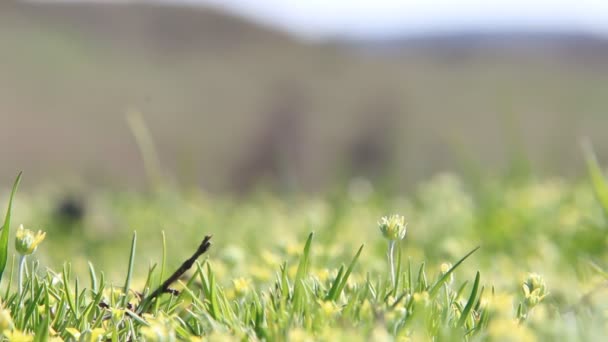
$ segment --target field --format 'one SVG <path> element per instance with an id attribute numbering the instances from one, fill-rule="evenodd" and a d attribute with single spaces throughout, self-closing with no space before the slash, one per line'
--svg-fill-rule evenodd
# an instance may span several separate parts
<path id="1" fill-rule="evenodd" d="M 608 163 L 608 39 L 580 33 L 468 33 L 381 41 L 307 40 L 213 9 L 144 3 L 0 1 L 0 257 L 0 341 L 246 341 L 599 341 L 608 333 L 608 175 L 602 170 Z"/>
<path id="2" fill-rule="evenodd" d="M 608 186 L 590 149 L 586 151 L 590 179 L 578 183 L 561 180 L 526 177 L 466 179 L 453 174 L 440 174 L 405 196 L 364 186 L 363 181 L 319 196 L 281 196 L 260 192 L 239 200 L 195 191 L 185 192 L 160 184 L 146 192 L 99 192 L 87 204 L 84 217 L 52 209 L 52 190 L 16 192 L 9 225 L 4 227 L 0 239 L 9 258 L 2 280 L 2 306 L 0 325 L 10 340 L 134 340 L 140 338 L 151 341 L 198 340 L 288 340 L 292 341 L 383 340 L 462 340 L 479 341 L 600 340 L 606 333 L 607 273 L 606 234 L 608 207 Z M 17 230 L 20 252 L 26 255 L 23 269 L 12 239 L 19 222 L 36 232 L 40 227 L 47 234 L 40 243 L 31 232 Z M 202 255 L 188 270 L 179 266 L 190 257 Z M 387 255 L 393 243 L 392 265 Z"/>

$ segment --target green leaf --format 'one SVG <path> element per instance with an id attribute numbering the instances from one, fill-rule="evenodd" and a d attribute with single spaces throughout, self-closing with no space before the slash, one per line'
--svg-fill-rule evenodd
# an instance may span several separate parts
<path id="1" fill-rule="evenodd" d="M 4 222 L 3 226 L 1 227 L 0 240 L 0 283 L 6 266 L 8 258 L 8 248 L 9 242 L 10 226 L 12 207 L 14 197 L 22 176 L 22 172 L 19 173 L 13 185 Z"/>

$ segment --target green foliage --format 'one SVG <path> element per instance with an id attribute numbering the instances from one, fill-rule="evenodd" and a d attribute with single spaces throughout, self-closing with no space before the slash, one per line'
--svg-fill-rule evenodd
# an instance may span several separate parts
<path id="1" fill-rule="evenodd" d="M 0 333 L 9 339 L 90 341 L 107 340 L 130 340 L 163 341 L 213 339 L 242 340 L 354 340 L 528 341 L 541 340 L 597 340 L 603 337 L 608 320 L 604 314 L 608 252 L 604 208 L 598 195 L 599 169 L 591 164 L 593 183 L 572 184 L 561 180 L 523 181 L 479 180 L 472 191 L 465 182 L 452 175 L 440 175 L 406 197 L 391 198 L 376 194 L 363 201 L 350 199 L 347 194 L 315 199 L 291 197 L 289 201 L 262 193 L 240 200 L 213 197 L 200 193 L 188 196 L 165 189 L 150 193 L 97 193 L 91 217 L 109 217 L 121 227 L 137 227 L 138 235 L 93 219 L 85 220 L 78 235 L 64 232 L 35 202 L 45 194 L 25 198 L 26 215 L 16 211 L 14 219 L 26 222 L 46 222 L 47 238 L 27 260 L 21 293 L 10 280 L 4 289 L 0 311 Z M 387 243 L 376 223 L 387 212 L 403 213 L 409 224 L 406 239 L 395 241 L 394 280 L 386 266 Z M 166 290 L 155 297 L 150 295 L 197 249 L 193 242 L 213 233 L 213 246 Z M 73 263 L 64 262 L 66 252 Z"/>

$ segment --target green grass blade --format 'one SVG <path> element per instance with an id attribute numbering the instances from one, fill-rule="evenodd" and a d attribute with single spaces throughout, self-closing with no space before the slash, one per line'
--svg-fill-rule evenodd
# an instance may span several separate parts
<path id="1" fill-rule="evenodd" d="M 64 267 L 62 275 L 63 275 L 64 295 L 64 297 L 67 302 L 70 309 L 74 315 L 76 317 L 77 317 L 75 305 L 74 301 L 71 295 L 71 292 L 69 286 L 69 281 L 68 268 L 67 264 L 64 264 Z"/>
<path id="2" fill-rule="evenodd" d="M 304 293 L 303 284 L 304 277 L 307 272 L 310 256 L 310 251 L 313 237 L 314 233 L 310 233 L 306 242 L 304 249 L 303 254 L 300 259 L 294 281 L 294 291 L 293 293 L 294 307 L 297 311 L 302 306 Z"/>
<path id="3" fill-rule="evenodd" d="M 417 287 L 418 291 L 424 291 L 427 287 L 427 282 L 425 268 L 425 263 L 423 262 L 420 267 L 418 273 L 417 283 Z"/>
<path id="4" fill-rule="evenodd" d="M 279 280 L 280 282 L 280 297 L 281 299 L 280 304 L 283 309 L 286 305 L 287 301 L 290 297 L 291 296 L 290 291 L 290 284 L 289 279 L 287 273 L 287 269 L 288 265 L 285 261 L 280 268 L 281 271 Z"/>
<path id="5" fill-rule="evenodd" d="M 468 284 L 468 281 L 464 281 L 461 286 L 460 286 L 456 292 L 456 298 L 462 297 L 461 296 L 465 289 Z"/>
<path id="6" fill-rule="evenodd" d="M 29 304 L 25 306 L 25 311 L 26 309 L 25 315 L 23 319 L 23 326 L 20 326 L 22 330 L 29 321 L 35 309 L 38 309 L 37 304 L 42 297 L 42 296 L 44 292 L 44 287 L 40 287 L 37 292 L 33 298 L 33 300 L 29 302 Z"/>
<path id="7" fill-rule="evenodd" d="M 395 285 L 393 290 L 393 294 L 397 293 L 402 272 L 402 254 L 401 250 L 400 245 L 397 245 L 397 263 L 395 281 Z"/>
<path id="8" fill-rule="evenodd" d="M 14 271 L 15 267 L 15 262 L 16 256 L 13 254 L 12 258 L 11 267 L 9 275 L 9 280 L 6 289 L 5 294 L 3 298 L 8 298 L 12 284 Z"/>
<path id="9" fill-rule="evenodd" d="M 486 287 L 482 286 L 479 292 L 478 298 L 475 304 L 474 309 L 474 310 L 478 311 L 481 305 L 481 301 L 483 297 L 485 288 Z"/>
<path id="10" fill-rule="evenodd" d="M 335 298 L 335 294 L 341 282 L 341 280 L 344 270 L 344 265 L 341 265 L 332 285 L 332 286 L 325 299 L 328 300 L 334 300 Z"/>
<path id="11" fill-rule="evenodd" d="M 314 233 L 310 233 L 307 239 L 304 249 L 303 254 L 300 260 L 294 281 L 294 284 L 296 284 L 301 280 L 303 279 L 305 274 L 306 274 L 309 261 L 310 253 L 311 246 Z"/>
<path id="12" fill-rule="evenodd" d="M 408 258 L 408 292 L 411 294 L 413 291 L 413 286 L 412 273 L 411 262 L 411 258 Z"/>
<path id="13" fill-rule="evenodd" d="M 211 311 L 212 317 L 216 320 L 221 320 L 221 316 L 218 303 L 217 296 L 217 291 L 216 287 L 215 276 L 209 264 L 207 264 L 208 277 L 209 285 L 209 300 L 211 307 Z"/>
<path id="14" fill-rule="evenodd" d="M 90 262 L 88 262 L 89 274 L 90 275 L 91 287 L 92 291 L 96 293 L 98 290 L 98 283 L 93 264 Z"/>
<path id="15" fill-rule="evenodd" d="M 0 238 L 0 281 L 2 280 L 2 276 L 6 267 L 7 262 L 8 258 L 8 252 L 9 242 L 10 228 L 11 216 L 13 200 L 22 176 L 22 172 L 19 173 L 13 185 L 4 222 L 4 223 L 1 229 Z"/>
<path id="16" fill-rule="evenodd" d="M 432 287 L 429 293 L 431 297 L 435 295 L 439 288 L 446 282 L 448 278 L 459 265 L 480 248 L 480 246 L 478 246 L 472 250 L 463 257 L 450 268 Z"/>
<path id="17" fill-rule="evenodd" d="M 603 210 L 606 215 L 608 215 L 608 184 L 602 170 L 600 165 L 597 159 L 590 142 L 583 142 L 583 150 L 585 155 L 585 159 L 587 164 L 588 172 L 592 187 L 597 199 Z"/>
<path id="18" fill-rule="evenodd" d="M 342 278 L 340 285 L 337 291 L 336 291 L 334 299 L 336 299 L 341 296 L 340 295 L 345 287 L 347 283 L 347 281 L 355 266 L 357 262 L 359 257 L 361 254 L 364 247 L 364 245 L 361 245 L 358 251 L 347 269 L 347 270 Z"/>
<path id="19" fill-rule="evenodd" d="M 182 281 L 178 280 L 178 285 L 179 283 L 182 287 L 183 288 L 183 292 L 187 293 L 191 300 L 194 302 L 201 308 L 205 307 L 205 304 L 199 299 L 197 295 L 193 293 L 191 289 L 184 283 Z"/>
<path id="20" fill-rule="evenodd" d="M 154 264 L 149 266 L 148 272 L 142 293 L 146 294 L 146 295 L 150 292 L 151 282 L 152 279 L 154 275 L 154 272 L 157 266 L 157 264 Z"/>
<path id="21" fill-rule="evenodd" d="M 475 280 L 471 294 L 467 303 L 461 314 L 461 316 L 457 324 L 459 327 L 464 325 L 473 306 L 475 302 L 476 297 L 479 285 L 480 277 L 480 273 L 481 272 L 477 271 Z"/>
<path id="22" fill-rule="evenodd" d="M 130 255 L 127 275 L 123 291 L 124 292 L 124 296 L 122 299 L 122 304 L 121 302 L 122 307 L 126 307 L 128 301 L 128 297 L 133 271 L 134 262 L 136 246 L 137 236 L 136 232 L 134 232 L 133 235 Z"/>
<path id="23" fill-rule="evenodd" d="M 593 261 L 589 260 L 588 263 L 591 268 L 600 275 L 605 278 L 608 279 L 608 272 L 605 271 L 605 270 L 595 263 Z"/>
<path id="24" fill-rule="evenodd" d="M 141 113 L 137 111 L 129 111 L 126 117 L 129 127 L 139 149 L 144 164 L 144 168 L 147 176 L 149 184 L 156 191 L 161 183 L 161 173 L 160 160 L 149 129 L 145 122 Z"/>
<path id="25" fill-rule="evenodd" d="M 49 340 L 49 316 L 45 315 L 43 322 L 41 322 L 36 330 L 36 332 L 34 338 L 34 342 L 45 342 Z"/>
<path id="26" fill-rule="evenodd" d="M 164 278 L 164 274 L 166 263 L 167 253 L 165 232 L 163 231 L 161 232 L 162 240 L 162 255 L 160 273 L 158 287 L 162 286 L 162 283 Z M 160 303 L 160 300 L 157 300 L 155 304 L 155 312 L 158 312 L 159 307 Z"/>

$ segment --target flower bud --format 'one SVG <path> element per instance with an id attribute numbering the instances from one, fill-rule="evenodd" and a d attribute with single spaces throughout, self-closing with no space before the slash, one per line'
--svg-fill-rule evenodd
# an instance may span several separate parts
<path id="1" fill-rule="evenodd" d="M 16 233 L 15 243 L 15 247 L 18 253 L 24 256 L 34 253 L 40 243 L 44 240 L 46 233 L 41 231 L 39 231 L 36 233 L 28 229 L 24 229 L 23 225 L 20 225 Z"/>
<path id="2" fill-rule="evenodd" d="M 392 241 L 404 240 L 407 229 L 407 225 L 403 216 L 397 215 L 392 215 L 389 217 L 382 217 L 378 224 L 379 228 L 382 233 L 384 237 Z"/>
<path id="3" fill-rule="evenodd" d="M 545 282 L 542 276 L 535 273 L 529 273 L 527 279 L 523 282 L 522 288 L 526 302 L 531 308 L 541 302 L 548 294 Z"/>

